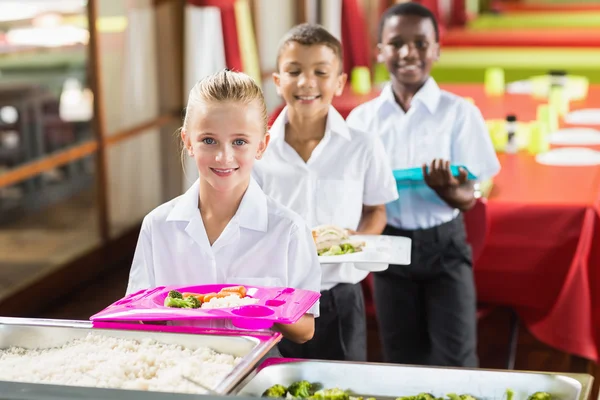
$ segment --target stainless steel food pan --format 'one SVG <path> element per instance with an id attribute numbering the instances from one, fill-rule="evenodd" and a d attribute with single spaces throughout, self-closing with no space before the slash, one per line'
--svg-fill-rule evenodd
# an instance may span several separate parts
<path id="1" fill-rule="evenodd" d="M 449 393 L 470 394 L 480 399 L 499 400 L 505 398 L 506 389 L 511 388 L 515 394 L 514 400 L 524 400 L 529 395 L 537 391 L 547 391 L 557 400 L 587 400 L 590 394 L 593 378 L 589 375 L 582 374 L 530 372 L 470 369 L 418 367 L 392 364 L 358 363 L 321 361 L 299 361 L 268 366 L 258 372 L 248 376 L 231 393 L 241 396 L 260 396 L 269 387 L 275 384 L 288 385 L 295 381 L 302 380 L 319 383 L 328 388 L 338 387 L 361 395 L 385 398 L 413 395 L 424 392 L 430 393 L 436 396 L 444 396 Z"/>
<path id="2" fill-rule="evenodd" d="M 241 380 L 250 373 L 263 356 L 279 341 L 279 335 L 267 332 L 262 332 L 254 334 L 250 332 L 239 332 L 239 335 L 231 334 L 199 334 L 117 329 L 101 329 L 93 328 L 92 323 L 87 321 L 51 320 L 16 318 L 0 318 L 0 349 L 15 346 L 32 349 L 49 348 L 61 346 L 71 340 L 84 337 L 91 331 L 105 336 L 128 339 L 150 338 L 163 343 L 180 345 L 192 349 L 200 347 L 208 347 L 218 352 L 230 354 L 243 359 L 226 378 L 215 388 L 216 392 L 224 394 L 229 392 Z"/>

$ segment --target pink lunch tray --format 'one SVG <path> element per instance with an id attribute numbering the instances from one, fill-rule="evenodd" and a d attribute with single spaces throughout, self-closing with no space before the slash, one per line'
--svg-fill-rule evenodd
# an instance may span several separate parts
<path id="1" fill-rule="evenodd" d="M 239 306 L 231 308 L 203 309 L 185 309 L 165 307 L 164 301 L 170 290 L 203 294 L 218 292 L 223 288 L 241 285 L 225 285 L 221 284 L 183 287 L 175 286 L 163 286 L 143 290 L 129 295 L 91 317 L 90 321 L 117 321 L 121 322 L 142 321 L 206 320 L 227 319 L 236 327 L 244 329 L 269 329 L 274 323 L 289 324 L 297 322 L 319 299 L 320 293 L 300 289 L 250 286 L 245 286 L 247 290 L 247 296 L 259 300 L 256 304 Z"/>
<path id="2" fill-rule="evenodd" d="M 240 331 L 221 329 L 213 329 L 188 326 L 153 325 L 137 323 L 120 323 L 99 321 L 95 321 L 92 328 L 99 329 L 126 330 L 144 331 L 168 333 L 201 334 L 210 334 L 226 336 L 237 336 L 242 335 L 255 338 L 263 342 L 274 340 L 278 343 L 282 337 L 281 333 L 277 332 L 266 334 L 263 332 Z"/>

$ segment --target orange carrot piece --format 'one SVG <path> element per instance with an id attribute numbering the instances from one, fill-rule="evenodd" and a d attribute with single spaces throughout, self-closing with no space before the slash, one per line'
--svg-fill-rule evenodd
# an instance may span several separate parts
<path id="1" fill-rule="evenodd" d="M 203 296 L 203 302 L 208 302 L 212 299 L 218 297 L 217 293 L 208 293 Z"/>
<path id="2" fill-rule="evenodd" d="M 246 288 L 243 286 L 236 286 L 232 287 L 228 287 L 221 289 L 221 292 L 228 292 L 239 293 L 241 297 L 246 297 L 246 292 L 247 294 Z"/>

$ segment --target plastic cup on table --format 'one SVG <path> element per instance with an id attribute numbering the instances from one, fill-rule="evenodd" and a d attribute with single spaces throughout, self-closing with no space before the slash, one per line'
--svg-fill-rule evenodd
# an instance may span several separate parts
<path id="1" fill-rule="evenodd" d="M 533 155 L 546 152 L 549 150 L 548 129 L 547 122 L 536 121 L 531 124 L 531 131 L 529 139 L 528 148 L 528 152 Z"/>
<path id="2" fill-rule="evenodd" d="M 359 66 L 361 67 L 354 67 L 351 72 L 351 87 L 353 91 L 358 94 L 366 94 L 370 93 L 371 89 L 371 80 L 370 71 L 368 67 Z"/>
<path id="3" fill-rule="evenodd" d="M 517 126 L 517 133 L 516 131 L 518 150 L 527 149 L 531 139 L 532 129 L 532 125 L 536 121 L 530 122 L 526 122 L 520 121 Z"/>
<path id="4" fill-rule="evenodd" d="M 555 132 L 559 130 L 559 119 L 557 110 L 553 107 L 548 104 L 542 104 L 537 107 L 537 121 L 547 123 L 548 128 L 551 132 Z"/>
<path id="5" fill-rule="evenodd" d="M 505 90 L 505 81 L 504 70 L 501 68 L 493 67 L 485 70 L 484 84 L 485 92 L 488 96 L 500 96 L 504 94 Z"/>
<path id="6" fill-rule="evenodd" d="M 549 103 L 550 107 L 555 109 L 559 116 L 564 117 L 569 113 L 569 99 L 564 88 L 559 86 L 554 86 L 550 88 Z"/>

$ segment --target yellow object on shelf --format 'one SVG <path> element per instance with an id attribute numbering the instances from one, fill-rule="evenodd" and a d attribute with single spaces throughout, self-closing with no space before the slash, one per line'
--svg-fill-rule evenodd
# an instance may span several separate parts
<path id="1" fill-rule="evenodd" d="M 493 67 L 485 70 L 484 84 L 485 92 L 488 96 L 502 96 L 505 92 L 505 81 L 504 70 L 501 68 Z"/>
<path id="2" fill-rule="evenodd" d="M 358 67 L 354 67 L 351 72 L 351 87 L 352 91 L 358 94 L 367 94 L 371 92 L 371 80 L 370 71 L 368 67 L 360 66 Z"/>

